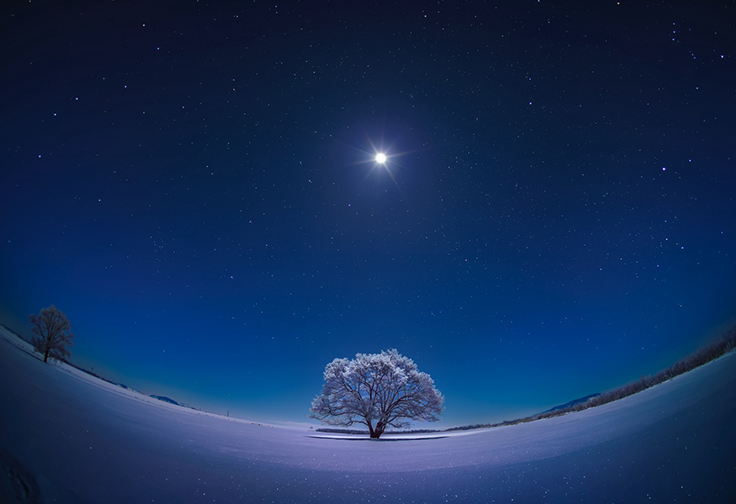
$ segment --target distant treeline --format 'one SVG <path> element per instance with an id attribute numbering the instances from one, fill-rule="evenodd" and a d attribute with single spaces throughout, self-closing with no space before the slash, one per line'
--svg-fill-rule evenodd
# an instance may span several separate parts
<path id="1" fill-rule="evenodd" d="M 640 379 L 613 390 L 596 395 L 585 401 L 570 406 L 541 413 L 518 419 L 491 424 L 478 424 L 442 429 L 418 429 L 386 432 L 386 434 L 413 434 L 447 432 L 489 428 L 530 422 L 536 420 L 564 415 L 571 412 L 575 412 L 602 405 L 634 394 L 657 385 L 716 359 L 736 348 L 736 326 L 725 333 L 715 342 L 699 350 L 652 376 L 642 376 Z M 318 428 L 317 432 L 325 432 L 347 434 L 367 434 L 367 431 L 352 429 Z"/>

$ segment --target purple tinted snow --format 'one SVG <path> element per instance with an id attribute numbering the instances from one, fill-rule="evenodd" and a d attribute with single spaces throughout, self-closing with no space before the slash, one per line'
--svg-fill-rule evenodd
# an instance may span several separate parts
<path id="1" fill-rule="evenodd" d="M 315 433 L 303 429 L 263 426 L 184 409 L 92 379 L 67 368 L 47 365 L 18 349 L 5 337 L 0 338 L 0 402 L 3 406 L 1 460 L 12 460 L 16 474 L 33 475 L 44 502 L 491 502 L 591 502 L 688 501 L 728 502 L 736 492 L 736 436 L 732 427 L 736 404 L 736 355 L 732 354 L 680 377 L 626 399 L 575 414 L 524 424 L 412 442 L 359 442 L 313 437 Z"/>

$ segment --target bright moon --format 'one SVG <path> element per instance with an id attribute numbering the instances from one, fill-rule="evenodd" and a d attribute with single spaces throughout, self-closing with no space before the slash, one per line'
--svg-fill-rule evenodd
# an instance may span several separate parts
<path id="1" fill-rule="evenodd" d="M 375 157 L 376 162 L 380 164 L 385 164 L 387 159 L 387 156 L 383 153 L 377 153 Z"/>

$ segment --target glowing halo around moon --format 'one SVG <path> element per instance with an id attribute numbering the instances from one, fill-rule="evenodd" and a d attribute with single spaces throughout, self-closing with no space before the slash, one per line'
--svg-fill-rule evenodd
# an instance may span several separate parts
<path id="1" fill-rule="evenodd" d="M 387 160 L 387 155 L 381 152 L 380 152 L 378 153 L 377 153 L 375 157 L 375 161 L 379 164 L 385 164 Z"/>

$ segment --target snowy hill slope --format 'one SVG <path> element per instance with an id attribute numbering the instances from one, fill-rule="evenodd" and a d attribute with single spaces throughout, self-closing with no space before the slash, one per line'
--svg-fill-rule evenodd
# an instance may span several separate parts
<path id="1" fill-rule="evenodd" d="M 736 492 L 736 354 L 731 354 L 658 386 L 622 400 L 574 414 L 523 424 L 421 440 L 348 442 L 344 439 L 324 438 L 309 430 L 259 425 L 179 407 L 106 383 L 65 365 L 46 365 L 14 344 L 9 337 L 0 337 L 0 402 L 2 406 L 0 460 L 3 465 L 0 501 L 7 501 L 25 484 L 29 502 L 111 503 L 156 502 L 506 502 L 731 502 Z"/>

